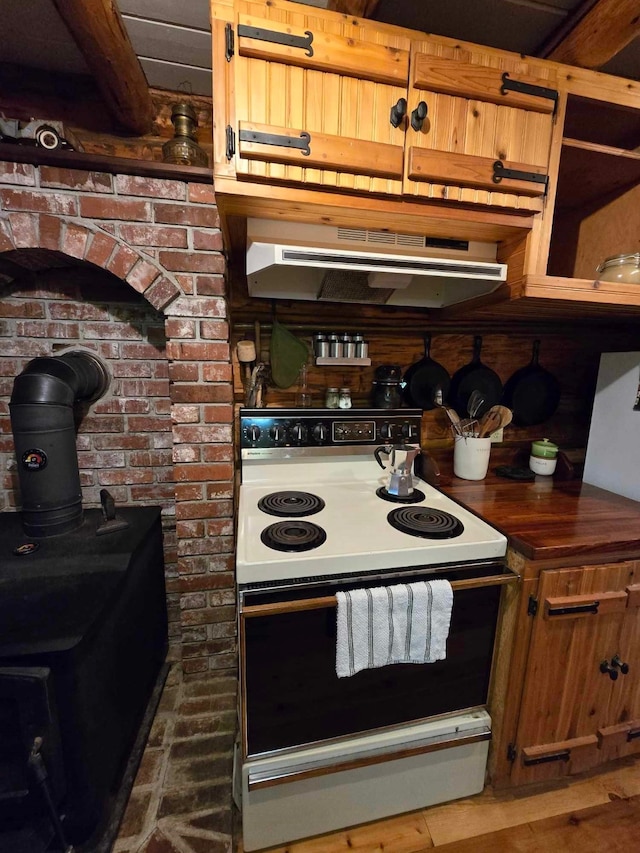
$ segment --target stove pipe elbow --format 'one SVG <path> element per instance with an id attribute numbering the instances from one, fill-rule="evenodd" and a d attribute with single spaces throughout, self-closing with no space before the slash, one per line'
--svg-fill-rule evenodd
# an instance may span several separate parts
<path id="1" fill-rule="evenodd" d="M 82 499 L 76 445 L 74 405 L 79 402 L 89 403 L 99 399 L 108 388 L 109 376 L 104 364 L 93 353 L 74 351 L 53 357 L 44 357 L 33 359 L 15 379 L 10 404 L 10 413 L 22 500 L 22 522 L 25 533 L 34 537 L 48 537 L 62 534 L 82 524 Z"/>

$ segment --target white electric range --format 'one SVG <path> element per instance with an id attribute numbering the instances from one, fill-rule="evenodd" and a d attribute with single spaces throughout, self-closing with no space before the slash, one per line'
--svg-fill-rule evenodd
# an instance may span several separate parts
<path id="1" fill-rule="evenodd" d="M 234 763 L 234 797 L 242 809 L 244 850 L 250 851 L 482 791 L 491 726 L 486 704 L 502 584 L 518 579 L 505 567 L 506 539 L 499 531 L 414 474 L 406 493 L 395 495 L 389 472 L 377 463 L 374 450 L 385 465 L 395 445 L 397 461 L 418 445 L 422 413 L 418 410 L 245 409 L 240 411 L 241 477 L 237 536 L 237 575 L 240 651 L 240 737 Z M 431 578 L 449 579 L 455 592 L 446 661 L 425 665 L 402 664 L 364 671 L 350 678 L 336 678 L 335 611 L 337 590 L 412 582 Z"/>

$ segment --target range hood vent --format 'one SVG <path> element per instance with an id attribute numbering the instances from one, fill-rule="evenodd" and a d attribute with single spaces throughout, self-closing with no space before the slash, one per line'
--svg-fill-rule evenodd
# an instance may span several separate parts
<path id="1" fill-rule="evenodd" d="M 506 265 L 495 262 L 497 245 L 381 231 L 372 231 L 250 219 L 248 223 L 247 280 L 250 295 L 260 297 L 425 307 L 443 307 L 492 292 L 506 279 Z"/>

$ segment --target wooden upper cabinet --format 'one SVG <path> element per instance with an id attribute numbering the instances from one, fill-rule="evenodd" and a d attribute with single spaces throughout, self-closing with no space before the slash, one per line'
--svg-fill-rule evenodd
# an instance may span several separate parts
<path id="1" fill-rule="evenodd" d="M 604 736 L 622 721 L 636 719 L 640 729 L 640 713 L 636 661 L 640 664 L 640 652 L 635 651 L 640 637 L 638 608 L 628 609 L 633 597 L 630 592 L 637 563 L 626 562 L 601 566 L 545 571 L 541 573 L 516 740 L 516 751 L 511 777 L 514 785 L 552 778 L 581 771 L 613 757 L 602 750 Z M 627 662 L 636 672 L 635 677 L 629 678 L 612 662 L 617 654 L 625 662 L 623 655 L 633 655 L 635 660 Z M 612 679 L 609 669 L 616 671 Z"/>
<path id="2" fill-rule="evenodd" d="M 409 119 L 406 133 L 404 193 L 415 196 L 498 206 L 526 211 L 541 211 L 546 187 L 555 108 L 557 97 L 553 67 L 497 51 L 446 46 L 435 39 L 412 44 L 408 104 Z M 412 124 L 412 115 L 422 102 L 425 119 Z"/>
<path id="3" fill-rule="evenodd" d="M 406 96 L 409 65 L 409 40 L 366 23 L 298 4 L 237 2 L 234 8 L 234 21 L 225 27 L 227 73 L 232 76 L 233 108 L 227 131 L 227 161 L 233 161 L 237 178 L 279 183 L 301 183 L 348 190 L 401 194 L 402 182 L 404 129 L 390 123 L 391 107 Z M 214 67 L 221 65 L 214 55 Z"/>

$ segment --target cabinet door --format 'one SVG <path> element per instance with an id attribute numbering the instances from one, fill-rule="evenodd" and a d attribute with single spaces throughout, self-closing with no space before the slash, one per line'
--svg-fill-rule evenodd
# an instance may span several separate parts
<path id="1" fill-rule="evenodd" d="M 408 106 L 410 116 L 421 101 L 426 107 L 427 115 L 419 130 L 408 123 L 405 151 L 405 193 L 417 196 L 506 207 L 527 211 L 541 211 L 545 192 L 555 106 L 554 73 L 549 67 L 495 51 L 483 53 L 481 49 L 447 47 L 427 41 L 412 44 Z"/>
<path id="2" fill-rule="evenodd" d="M 390 120 L 391 108 L 402 98 L 406 98 L 410 40 L 352 19 L 295 4 L 236 3 L 236 18 L 233 26 L 234 52 L 229 62 L 234 64 L 235 114 L 231 128 L 235 135 L 235 176 L 275 182 L 301 183 L 331 188 L 400 194 L 402 187 L 404 129 L 402 122 L 395 128 Z"/>
<path id="3" fill-rule="evenodd" d="M 601 667 L 602 662 L 611 658 L 619 646 L 621 629 L 625 616 L 628 594 L 626 590 L 631 572 L 630 563 L 542 572 L 537 597 L 538 604 L 527 665 L 517 736 L 517 751 L 511 777 L 514 784 L 538 781 L 581 771 L 602 761 L 597 732 L 610 721 L 612 697 L 617 685 Z"/>
<path id="4" fill-rule="evenodd" d="M 612 700 L 607 719 L 607 724 L 599 729 L 598 734 L 602 760 L 605 761 L 640 752 L 640 582 L 627 585 L 627 605 L 624 615 L 618 644 L 610 650 L 608 660 L 614 659 L 619 675 L 612 693 Z M 640 564 L 636 563 L 634 572 L 636 582 L 640 577 Z"/>

